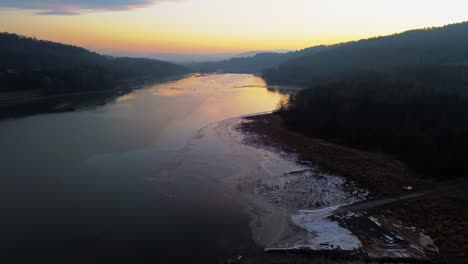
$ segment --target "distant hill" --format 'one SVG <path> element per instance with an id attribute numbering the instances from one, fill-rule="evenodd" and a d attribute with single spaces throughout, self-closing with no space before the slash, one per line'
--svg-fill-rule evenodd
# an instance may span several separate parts
<path id="1" fill-rule="evenodd" d="M 184 67 L 170 63 L 156 60 L 105 56 L 79 47 L 6 33 L 0 33 L 0 91 L 16 91 L 20 90 L 41 89 L 44 94 L 53 94 L 110 89 L 127 82 L 148 79 L 157 80 L 172 75 L 188 71 Z"/>
<path id="2" fill-rule="evenodd" d="M 278 49 L 280 50 L 272 50 L 254 51 L 250 51 L 241 53 L 234 56 L 231 58 L 238 58 L 253 57 L 257 55 L 258 54 L 270 53 L 277 54 L 282 54 L 290 52 L 293 52 L 290 50 Z"/>
<path id="3" fill-rule="evenodd" d="M 314 54 L 330 48 L 326 46 L 319 46 L 315 47 L 309 48 L 303 50 L 291 52 L 280 51 L 276 52 L 263 52 L 257 51 L 240 54 L 233 58 L 221 61 L 213 62 L 198 63 L 190 65 L 193 70 L 203 72 L 209 72 L 220 71 L 236 73 L 261 73 L 264 69 L 277 66 L 289 60 L 301 57 L 307 55 Z"/>
<path id="4" fill-rule="evenodd" d="M 182 65 L 191 65 L 200 63 L 211 62 L 218 62 L 235 58 L 253 57 L 257 54 L 262 53 L 284 53 L 291 52 L 288 50 L 272 50 L 270 51 L 267 50 L 263 51 L 251 51 L 240 53 L 176 53 L 139 53 L 141 52 L 133 53 L 129 53 L 124 56 L 143 58 L 149 58 L 153 59 L 166 61 Z M 121 56 L 123 55 L 117 54 L 110 54 L 116 56 Z"/>

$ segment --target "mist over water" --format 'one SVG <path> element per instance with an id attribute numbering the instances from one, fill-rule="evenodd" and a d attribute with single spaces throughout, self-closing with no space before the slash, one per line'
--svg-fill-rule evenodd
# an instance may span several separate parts
<path id="1" fill-rule="evenodd" d="M 261 78 L 249 75 L 221 74 L 219 75 L 194 76 L 137 90 L 97 109 L 85 109 L 71 113 L 46 114 L 0 122 L 0 150 L 1 162 L 0 207 L 3 211 L 0 223 L 0 258 L 29 261 L 66 262 L 142 262 L 194 260 L 199 261 L 217 261 L 240 254 L 261 250 L 252 241 L 244 206 L 235 195 L 231 194 L 218 182 L 241 169 L 236 164 L 225 160 L 223 142 L 209 124 L 231 117 L 273 110 L 284 94 L 267 89 L 265 83 Z"/>

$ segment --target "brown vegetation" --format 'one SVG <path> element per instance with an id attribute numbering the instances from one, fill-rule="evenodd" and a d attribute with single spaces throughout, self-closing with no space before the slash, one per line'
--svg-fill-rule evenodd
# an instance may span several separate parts
<path id="1" fill-rule="evenodd" d="M 246 118 L 252 121 L 242 124 L 242 131 L 249 133 L 257 133 L 266 144 L 271 144 L 278 147 L 290 149 L 298 154 L 302 160 L 310 161 L 322 170 L 343 176 L 352 179 L 368 189 L 375 194 L 393 194 L 406 191 L 402 187 L 427 184 L 428 180 L 422 180 L 417 178 L 414 173 L 409 170 L 405 164 L 385 154 L 367 152 L 351 148 L 341 146 L 319 139 L 309 137 L 296 133 L 292 132 L 286 128 L 281 117 L 275 114 L 257 116 Z"/>

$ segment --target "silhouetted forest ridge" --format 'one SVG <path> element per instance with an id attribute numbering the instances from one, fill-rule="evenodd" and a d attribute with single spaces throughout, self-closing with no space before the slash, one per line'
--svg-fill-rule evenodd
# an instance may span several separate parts
<path id="1" fill-rule="evenodd" d="M 468 67 L 464 65 L 433 65 L 431 66 L 416 66 L 406 67 L 386 73 L 371 72 L 349 76 L 321 83 L 301 91 L 279 107 L 278 113 L 283 116 L 286 123 L 290 128 L 302 133 L 332 141 L 337 143 L 368 150 L 388 153 L 407 163 L 411 168 L 425 176 L 443 179 L 468 175 Z"/>
<path id="2" fill-rule="evenodd" d="M 388 153 L 403 161 L 416 171 L 425 176 L 443 179 L 468 175 L 468 22 L 443 27 L 409 31 L 401 34 L 342 44 L 332 49 L 286 62 L 277 67 L 264 72 L 265 78 L 271 82 L 284 82 L 299 81 L 310 87 L 291 97 L 288 102 L 283 102 L 278 111 L 290 128 L 305 134 L 362 149 Z"/>
<path id="3" fill-rule="evenodd" d="M 379 37 L 327 46 L 317 46 L 298 51 L 283 54 L 273 53 L 263 53 L 249 58 L 236 58 L 219 62 L 198 63 L 191 66 L 195 70 L 205 72 L 221 71 L 239 73 L 261 73 L 266 80 L 272 83 L 290 83 L 309 84 L 330 77 L 334 78 L 338 75 L 366 71 L 385 71 L 391 68 L 412 65 L 468 62 L 468 22 L 458 23 L 442 27 L 413 30 L 388 36 Z"/>
<path id="4" fill-rule="evenodd" d="M 145 79 L 157 80 L 172 75 L 184 73 L 188 70 L 181 66 L 166 62 L 156 60 L 106 56 L 95 53 L 79 47 L 47 41 L 6 33 L 0 33 L 0 92 L 13 91 L 41 90 L 43 95 L 112 89 L 119 85 Z"/>
<path id="5" fill-rule="evenodd" d="M 287 61 L 278 66 L 263 71 L 264 78 L 271 82 L 298 82 L 308 84 L 324 78 L 332 77 L 334 78 L 338 75 L 366 71 L 385 71 L 397 67 L 413 65 L 428 65 L 454 63 L 463 63 L 468 61 L 468 22 L 455 24 L 442 27 L 408 31 L 403 33 L 384 37 L 380 37 L 337 45 L 332 49 Z"/>

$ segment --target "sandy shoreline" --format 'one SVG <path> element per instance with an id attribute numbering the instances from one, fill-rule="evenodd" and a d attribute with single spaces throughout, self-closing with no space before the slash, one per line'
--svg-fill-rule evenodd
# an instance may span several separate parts
<path id="1" fill-rule="evenodd" d="M 423 228 L 402 222 L 399 218 L 392 216 L 392 212 L 383 208 L 371 209 L 357 213 L 347 210 L 334 213 L 336 208 L 373 198 L 377 199 L 393 195 L 403 195 L 429 187 L 431 182 L 419 178 L 407 169 L 405 165 L 381 153 L 369 153 L 336 145 L 290 132 L 283 125 L 280 118 L 272 113 L 230 120 L 227 125 L 230 137 L 236 132 L 235 139 L 254 152 L 260 151 L 262 155 L 278 155 L 271 160 L 281 163 L 280 159 L 296 164 L 297 168 L 290 167 L 288 171 L 276 172 L 283 164 L 261 164 L 261 170 L 269 172 L 262 177 L 250 177 L 262 174 L 245 172 L 241 175 L 230 179 L 252 204 L 248 211 L 252 218 L 251 227 L 254 240 L 267 249 L 275 252 L 306 248 L 318 251 L 350 252 L 353 256 L 358 252 L 362 259 L 391 259 L 428 261 L 437 257 L 439 250 Z M 320 193 L 330 193 L 334 193 L 328 197 L 318 197 Z M 335 183 L 329 186 L 320 186 L 331 182 Z M 303 186 L 309 186 L 307 191 Z"/>

